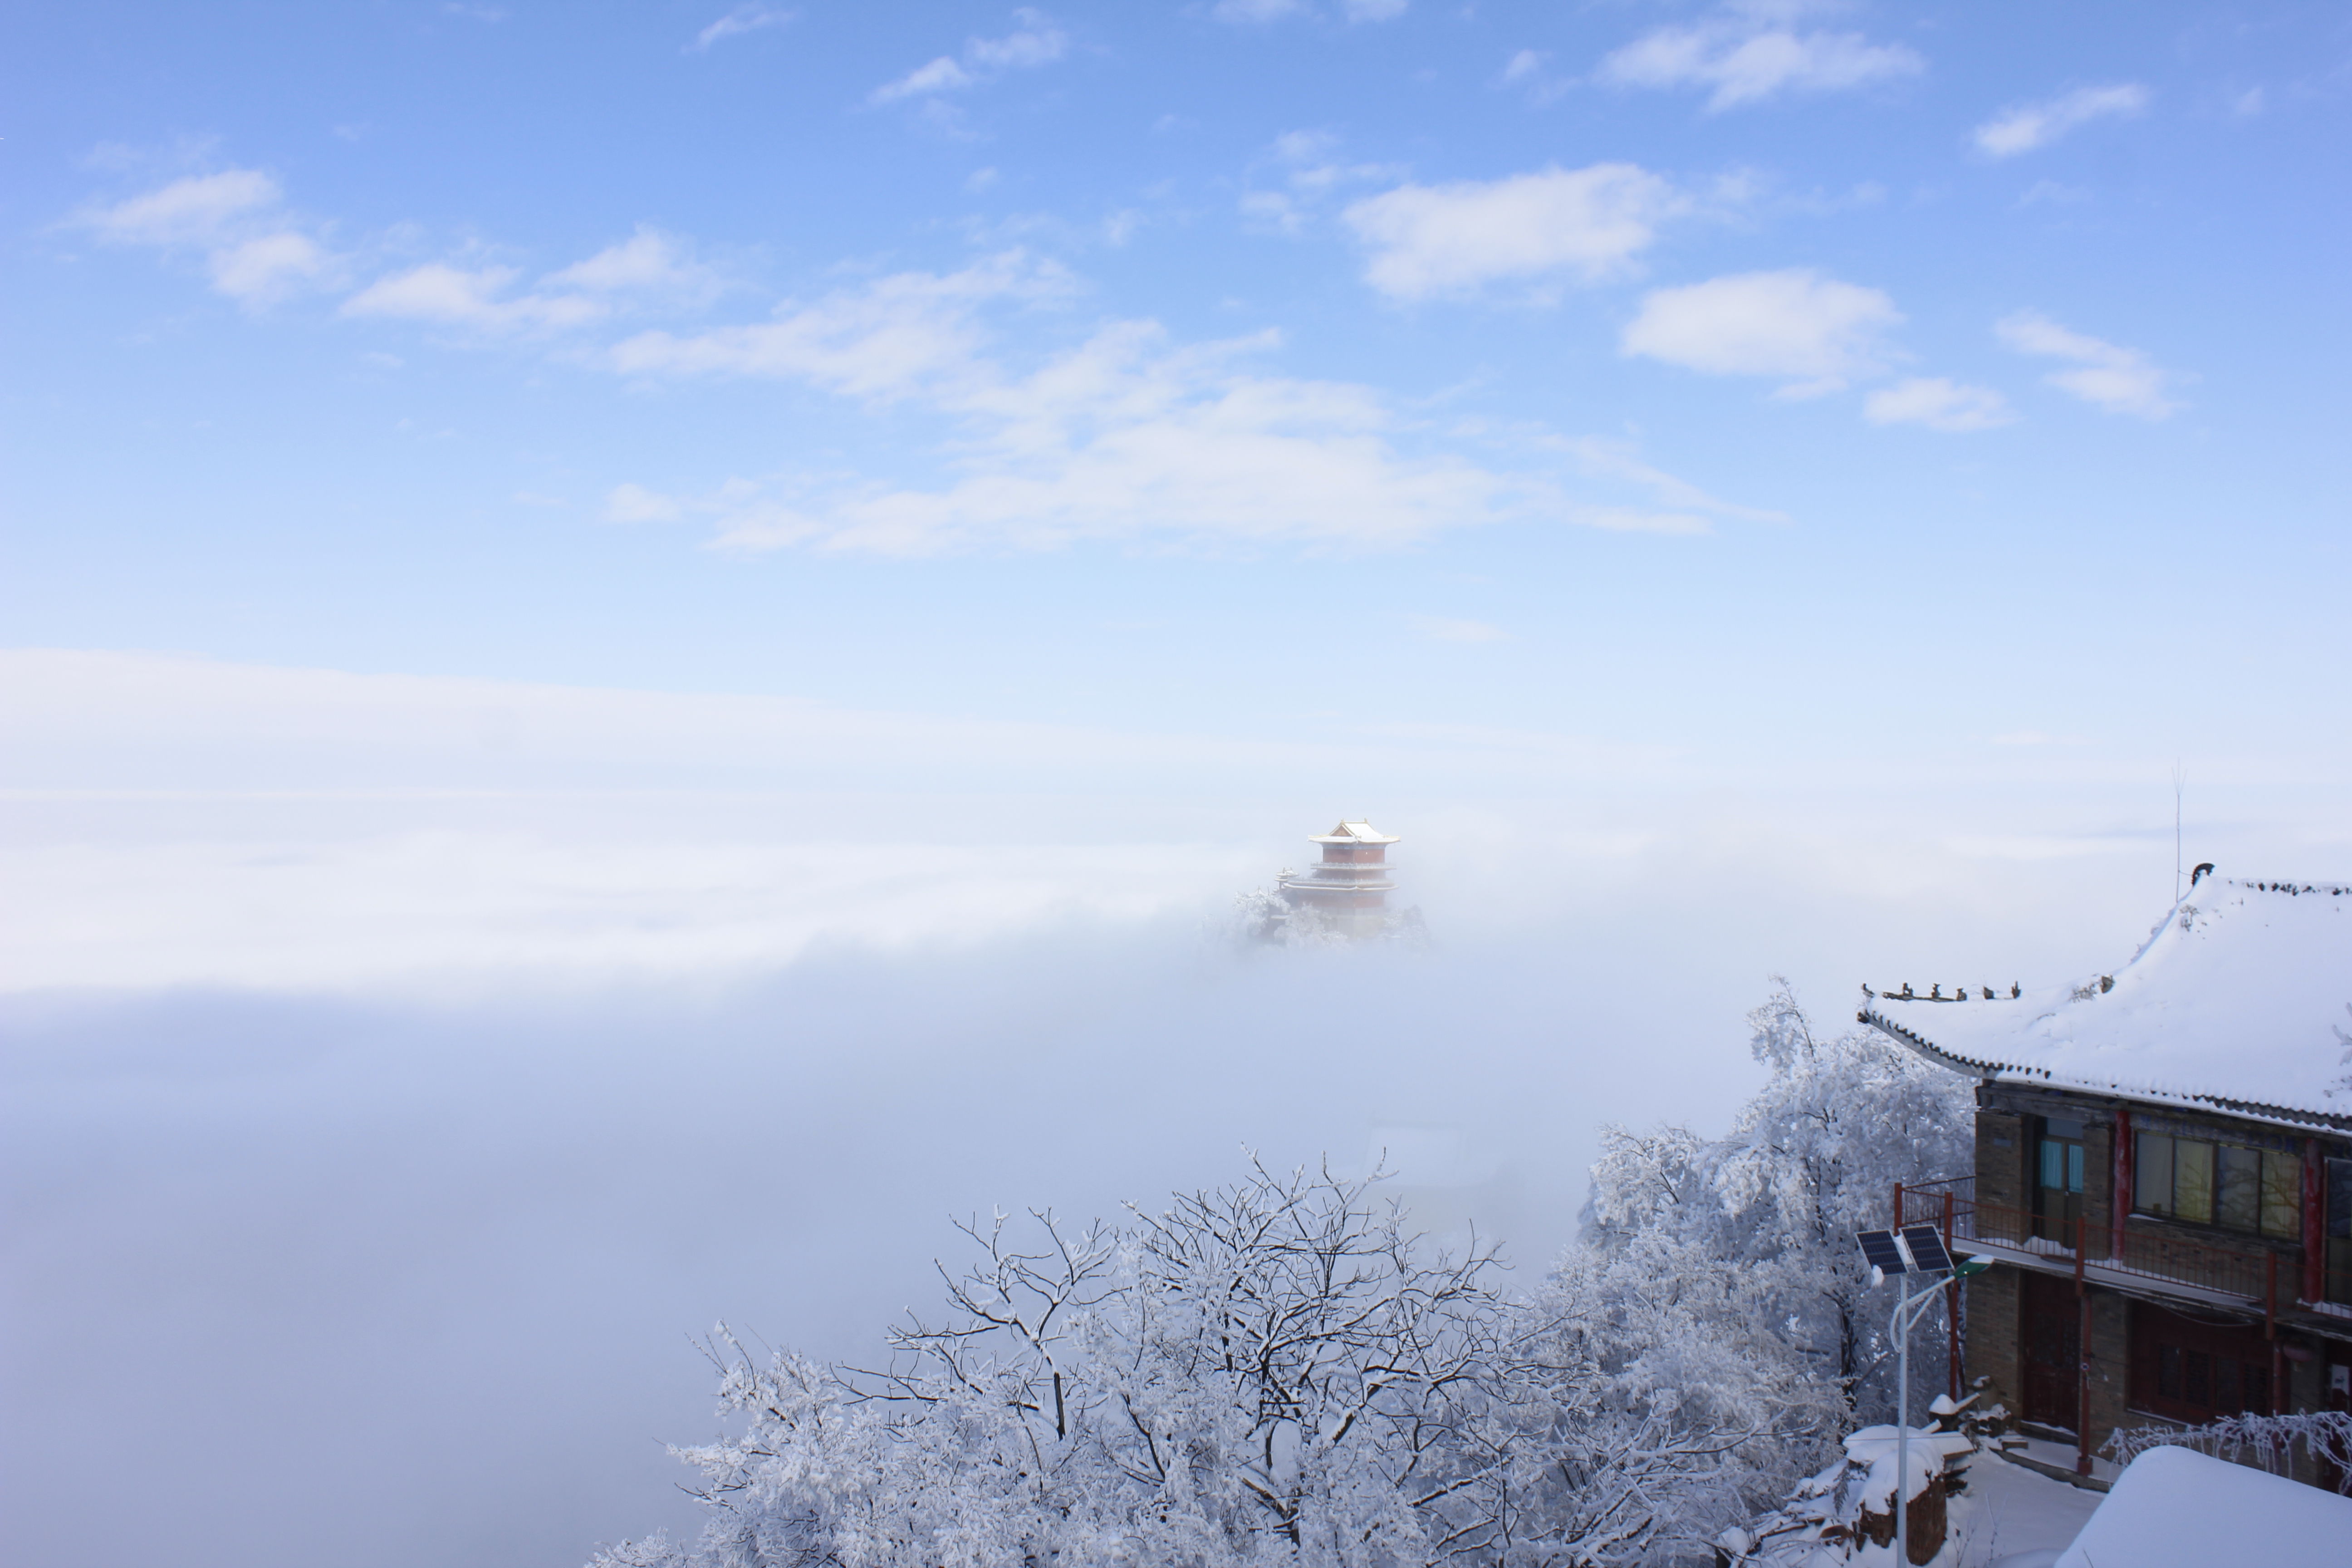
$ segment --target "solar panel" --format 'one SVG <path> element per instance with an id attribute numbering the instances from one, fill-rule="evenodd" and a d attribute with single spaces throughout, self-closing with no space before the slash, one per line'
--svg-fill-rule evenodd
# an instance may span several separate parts
<path id="1" fill-rule="evenodd" d="M 1918 1272 L 1949 1272 L 1954 1266 L 1937 1228 L 1929 1225 L 1916 1225 L 1904 1227 L 1902 1237 Z"/>
<path id="2" fill-rule="evenodd" d="M 1897 1244 L 1893 1233 L 1888 1230 L 1872 1230 L 1856 1233 L 1858 1241 L 1869 1263 L 1889 1277 L 1909 1272 L 1910 1266 Z"/>

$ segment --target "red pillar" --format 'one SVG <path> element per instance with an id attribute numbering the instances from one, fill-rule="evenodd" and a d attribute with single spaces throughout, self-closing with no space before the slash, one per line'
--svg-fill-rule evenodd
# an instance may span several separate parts
<path id="1" fill-rule="evenodd" d="M 2324 1300 L 2326 1243 L 2325 1229 L 2325 1163 L 2321 1146 L 2316 1138 L 2305 1140 L 2301 1170 L 2301 1237 L 2303 1251 L 2301 1300 L 2314 1303 Z"/>
<path id="2" fill-rule="evenodd" d="M 2268 1414 L 2283 1415 L 2287 1413 L 2287 1402 L 2284 1397 L 2284 1369 L 2282 1345 L 2278 1339 L 2276 1328 L 2276 1311 L 2278 1287 L 2278 1254 L 2275 1250 L 2267 1252 L 2264 1332 L 2270 1342 L 2270 1394 Z"/>
<path id="3" fill-rule="evenodd" d="M 2119 1110 L 2116 1114 L 2111 1153 L 2110 1231 L 2109 1258 L 2121 1262 L 2125 1258 L 2127 1216 L 2135 1201 L 2135 1169 L 2136 1151 L 2129 1110 Z"/>
<path id="4" fill-rule="evenodd" d="M 2088 1478 L 2092 1473 L 2090 1418 L 2090 1384 L 2092 1330 L 2092 1307 L 2084 1276 L 2087 1237 L 2087 1226 L 2085 1218 L 2077 1216 L 2074 1268 L 2079 1308 L 2078 1343 L 2078 1389 L 2076 1474 Z"/>
<path id="5" fill-rule="evenodd" d="M 1959 1323 L 1960 1283 L 1956 1274 L 1947 1281 L 1948 1397 L 1957 1403 L 1960 1395 L 1960 1337 Z M 1948 1185 L 1943 1195 L 1942 1238 L 1948 1255 L 1951 1254 L 1953 1246 L 1955 1202 L 1953 1190 Z"/>

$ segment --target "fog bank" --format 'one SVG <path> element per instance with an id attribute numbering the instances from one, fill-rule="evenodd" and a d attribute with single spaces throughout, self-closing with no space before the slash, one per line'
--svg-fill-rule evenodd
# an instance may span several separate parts
<path id="1" fill-rule="evenodd" d="M 698 993 L 678 985 L 460 1007 L 218 993 L 19 997 L 6 1005 L 6 1175 L 17 1220 L 6 1268 L 12 1555 L 55 1563 L 130 1562 L 157 1545 L 192 1564 L 572 1564 L 598 1540 L 687 1521 L 658 1442 L 709 1433 L 709 1373 L 686 1339 L 719 1320 L 824 1355 L 868 1353 L 894 1313 L 937 1298 L 929 1261 L 955 1251 L 948 1216 L 1034 1205 L 1084 1215 L 1228 1177 L 1249 1148 L 1285 1164 L 1322 1156 L 1359 1168 L 1391 1142 L 1436 1211 L 1470 1210 L 1536 1265 L 1568 1235 L 1599 1119 L 1724 1113 L 1747 1077 L 1737 1023 L 1612 1001 L 1603 964 L 1541 943 L 1409 959 L 1364 952 L 1234 955 L 1168 923 L 1055 930 L 963 952 L 825 952 L 761 983 Z"/>
<path id="2" fill-rule="evenodd" d="M 0 1159 L 9 1223 L 0 1270 L 6 1539 L 13 1558 L 74 1568 L 173 1561 L 253 1568 L 569 1568 L 603 1540 L 693 1522 L 661 1444 L 710 1435 L 710 1373 L 688 1341 L 718 1321 L 826 1357 L 870 1353 L 887 1319 L 938 1297 L 930 1259 L 958 1256 L 949 1216 L 1036 1205 L 1082 1217 L 1229 1178 L 1244 1155 L 1363 1169 L 1385 1148 L 1417 1215 L 1440 1229 L 1474 1220 L 1533 1273 L 1572 1235 L 1599 1123 L 1679 1119 L 1718 1131 L 1754 1081 L 1741 1016 L 1785 973 L 1826 1027 L 1843 1026 L 1858 983 L 2037 984 L 2121 963 L 2170 899 L 2172 800 L 2158 771 L 2052 744 L 1874 762 L 1595 750 L 1559 737 L 1441 729 L 1284 745 L 892 720 L 776 703 L 623 697 L 71 657 L 32 667 L 0 721 L 14 744 L 0 868 L 17 894 L 0 923 Z M 1313 853 L 1303 838 L 1346 812 L 1397 833 L 1398 899 L 1424 910 L 1435 951 L 1239 952 L 1210 934 L 1232 894 Z M 2187 849 L 2240 874 L 2339 874 L 2347 845 L 2330 773 L 2221 766 L 2193 775 Z"/>

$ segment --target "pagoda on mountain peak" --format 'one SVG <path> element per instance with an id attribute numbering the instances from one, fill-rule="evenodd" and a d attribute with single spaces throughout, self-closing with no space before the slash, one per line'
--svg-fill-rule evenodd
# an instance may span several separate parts
<path id="1" fill-rule="evenodd" d="M 1386 859 L 1387 847 L 1400 841 L 1400 836 L 1383 835 L 1364 819 L 1344 819 L 1327 834 L 1312 836 L 1309 841 L 1321 846 L 1321 860 L 1304 873 L 1286 871 L 1277 882 L 1278 893 L 1295 915 L 1307 915 L 1307 922 L 1338 935 L 1357 939 L 1387 934 L 1391 924 L 1387 895 L 1395 888 Z"/>

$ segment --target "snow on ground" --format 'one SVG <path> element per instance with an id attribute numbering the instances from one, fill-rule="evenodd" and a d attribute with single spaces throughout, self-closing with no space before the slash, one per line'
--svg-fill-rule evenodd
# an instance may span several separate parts
<path id="1" fill-rule="evenodd" d="M 1950 1502 L 1951 1538 L 1928 1568 L 2210 1568 L 2236 1562 L 2258 1562 L 2269 1568 L 2343 1568 L 2352 1555 L 2352 1500 L 2181 1448 L 2165 1447 L 2140 1456 L 2106 1494 L 2079 1488 L 1984 1453 L 1969 1466 L 1968 1491 Z M 1892 1568 L 1894 1548 L 1865 1545 L 1849 1561 L 1853 1568 Z"/>
<path id="2" fill-rule="evenodd" d="M 1995 1568 L 2007 1559 L 2039 1551 L 2054 1554 L 2067 1548 L 2102 1500 L 2102 1494 L 2051 1479 L 1987 1453 L 1969 1465 L 1968 1491 L 1949 1502 L 1952 1539 L 1931 1568 Z M 1867 1561 L 1873 1553 L 1868 1550 L 1856 1563 Z M 1875 1554 L 1892 1559 L 1892 1550 Z"/>
<path id="3" fill-rule="evenodd" d="M 1948 1501 L 1949 1535 L 1947 1545 L 1927 1568 L 2051 1568 L 2071 1545 L 2105 1495 L 2054 1479 L 1988 1453 L 1979 1454 L 1969 1466 L 1967 1491 Z M 1897 1568 L 1895 1546 L 1863 1542 L 1849 1557 L 1842 1546 L 1821 1546 L 1809 1556 L 1773 1561 L 1802 1563 L 1804 1568 Z"/>
<path id="4" fill-rule="evenodd" d="M 2030 1459 L 2069 1472 L 2074 1470 L 2078 1452 L 2072 1443 L 2011 1434 L 2007 1440 L 2019 1446 L 2016 1450 Z M 2123 1467 L 2113 1460 L 2095 1455 L 2092 1459 L 2092 1477 L 2100 1482 L 2110 1485 L 2121 1475 Z"/>

